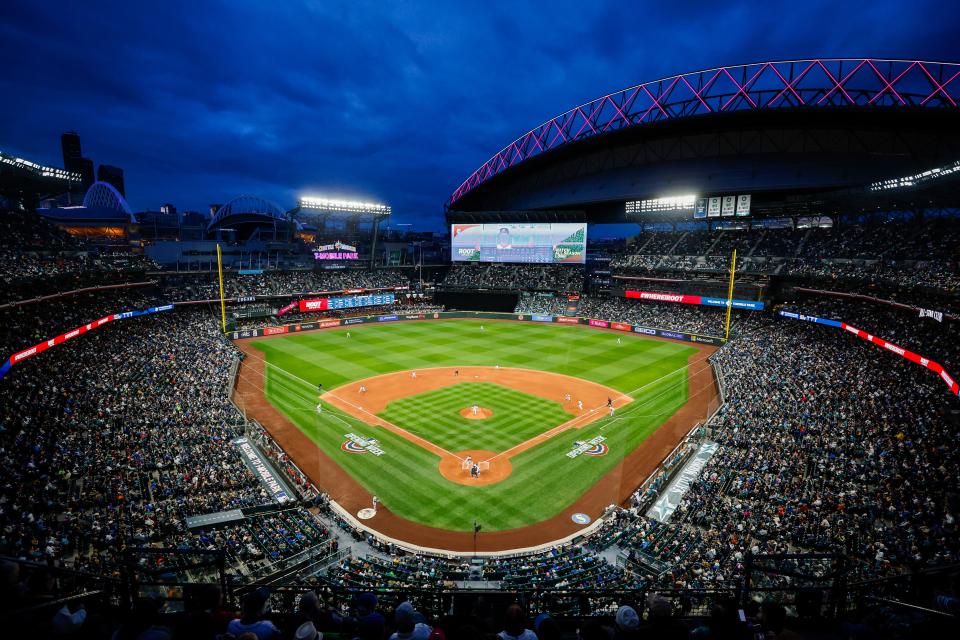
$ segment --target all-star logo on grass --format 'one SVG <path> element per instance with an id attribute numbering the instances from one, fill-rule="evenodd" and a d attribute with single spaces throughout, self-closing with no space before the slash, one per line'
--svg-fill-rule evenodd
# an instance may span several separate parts
<path id="1" fill-rule="evenodd" d="M 348 433 L 343 436 L 348 439 L 341 444 L 341 449 L 346 452 L 353 453 L 371 453 L 377 456 L 383 455 L 385 452 L 379 448 L 377 439 L 369 439 L 352 433 Z"/>
<path id="2" fill-rule="evenodd" d="M 599 456 L 605 455 L 609 451 L 609 447 L 603 442 L 607 439 L 603 436 L 597 436 L 587 441 L 575 441 L 572 450 L 565 455 L 570 458 L 575 458 L 580 455 Z"/>

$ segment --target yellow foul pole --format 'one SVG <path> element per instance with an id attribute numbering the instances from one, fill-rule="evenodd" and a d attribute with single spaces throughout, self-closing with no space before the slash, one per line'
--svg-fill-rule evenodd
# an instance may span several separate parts
<path id="1" fill-rule="evenodd" d="M 731 313 L 732 307 L 732 299 L 734 288 L 735 275 L 736 257 L 736 249 L 733 249 L 730 267 L 730 273 L 728 293 L 725 329 L 725 339 L 729 339 Z"/>
<path id="2" fill-rule="evenodd" d="M 221 249 L 219 243 L 216 245 L 217 251 L 218 274 L 219 280 L 220 298 L 222 329 L 226 334 L 226 321 L 225 308 L 224 287 L 222 269 Z"/>

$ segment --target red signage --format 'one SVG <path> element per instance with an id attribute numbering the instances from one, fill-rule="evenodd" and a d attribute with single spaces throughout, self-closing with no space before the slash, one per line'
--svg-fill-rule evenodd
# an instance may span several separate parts
<path id="1" fill-rule="evenodd" d="M 630 290 L 625 290 L 625 297 L 629 298 L 662 302 L 689 304 L 701 305 L 701 296 L 696 296 L 681 294 L 662 293 Z"/>
<path id="2" fill-rule="evenodd" d="M 320 299 L 299 300 L 299 312 L 318 311 L 328 310 L 329 298 L 318 298 Z"/>

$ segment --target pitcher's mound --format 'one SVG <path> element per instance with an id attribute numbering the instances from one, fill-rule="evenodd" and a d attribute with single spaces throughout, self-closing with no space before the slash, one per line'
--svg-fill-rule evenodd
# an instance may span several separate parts
<path id="1" fill-rule="evenodd" d="M 493 411 L 491 409 L 480 407 L 475 415 L 471 406 L 458 411 L 460 416 L 468 419 L 479 420 L 487 419 L 493 415 Z"/>

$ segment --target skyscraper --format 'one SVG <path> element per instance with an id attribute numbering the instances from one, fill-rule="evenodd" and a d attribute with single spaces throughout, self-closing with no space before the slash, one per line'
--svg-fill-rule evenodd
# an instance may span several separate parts
<path id="1" fill-rule="evenodd" d="M 102 164 L 98 167 L 97 174 L 97 180 L 111 184 L 121 195 L 125 197 L 124 172 L 122 168 L 109 165 Z"/>
<path id="2" fill-rule="evenodd" d="M 94 183 L 94 166 L 93 161 L 82 156 L 80 137 L 77 132 L 67 132 L 61 135 L 61 143 L 63 158 L 64 168 L 81 174 L 83 191 L 87 189 Z"/>

